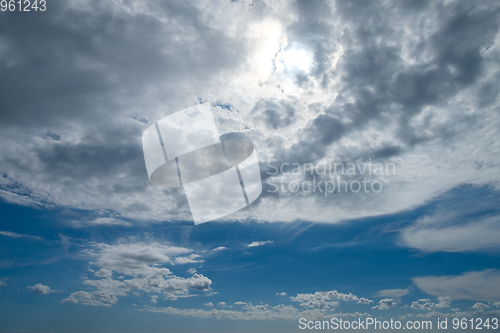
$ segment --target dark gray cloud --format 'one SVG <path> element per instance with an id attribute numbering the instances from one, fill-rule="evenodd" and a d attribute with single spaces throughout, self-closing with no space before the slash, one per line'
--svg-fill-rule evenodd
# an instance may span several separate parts
<path id="1" fill-rule="evenodd" d="M 467 182 L 498 186 L 498 167 L 493 160 L 497 153 L 499 50 L 499 3 L 458 1 L 443 3 L 420 1 L 393 2 L 359 1 L 273 3 L 257 2 L 180 3 L 173 1 L 147 1 L 115 3 L 53 1 L 46 13 L 0 13 L 0 99 L 1 153 L 0 164 L 2 197 L 12 202 L 112 211 L 126 219 L 163 220 L 190 219 L 189 208 L 182 189 L 155 189 L 148 184 L 140 143 L 141 134 L 150 123 L 176 111 L 207 100 L 213 107 L 220 133 L 226 138 L 244 138 L 254 143 L 261 163 L 264 192 L 261 200 L 231 218 L 330 221 L 388 213 L 414 207 L 440 193 Z M 392 177 L 371 177 L 384 183 L 384 191 L 379 196 L 335 195 L 335 204 L 323 195 L 267 193 L 271 158 L 280 163 L 348 163 L 373 162 L 397 164 L 398 174 Z M 292 50 L 302 51 L 312 67 L 298 70 L 286 64 L 283 55 Z M 295 180 L 311 180 L 311 175 L 284 179 L 285 184 Z M 362 180 L 362 174 L 345 178 Z"/>

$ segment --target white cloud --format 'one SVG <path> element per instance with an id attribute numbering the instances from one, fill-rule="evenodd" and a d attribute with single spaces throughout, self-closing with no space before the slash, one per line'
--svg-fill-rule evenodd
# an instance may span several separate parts
<path id="1" fill-rule="evenodd" d="M 226 307 L 226 303 L 224 302 L 220 302 L 216 305 L 223 308 L 224 307 Z"/>
<path id="2" fill-rule="evenodd" d="M 182 309 L 170 307 L 159 308 L 151 307 L 147 307 L 147 310 L 152 312 L 183 316 L 183 317 L 206 318 L 237 320 L 267 320 L 282 320 L 291 321 L 303 317 L 310 319 L 326 318 L 331 319 L 332 317 L 345 318 L 358 318 L 369 317 L 369 314 L 357 312 L 353 313 L 335 313 L 322 309 L 316 309 L 300 310 L 291 305 L 285 305 L 283 304 L 272 307 L 267 304 L 257 305 L 247 304 L 242 311 L 236 310 L 226 310 L 214 309 L 210 310 L 196 309 Z"/>
<path id="3" fill-rule="evenodd" d="M 197 272 L 196 268 L 191 268 L 187 270 L 188 273 L 193 274 L 197 273 Z"/>
<path id="4" fill-rule="evenodd" d="M 156 295 L 151 295 L 151 300 L 150 300 L 152 304 L 153 302 L 153 304 L 157 303 L 157 300 L 158 296 Z"/>
<path id="5" fill-rule="evenodd" d="M 396 306 L 396 301 L 392 299 L 387 298 L 379 301 L 378 305 L 377 305 L 371 308 L 373 309 L 386 310 Z"/>
<path id="6" fill-rule="evenodd" d="M 264 245 L 273 243 L 274 242 L 269 240 L 267 241 L 254 241 L 251 243 L 246 246 L 248 247 L 255 247 L 262 246 Z"/>
<path id="7" fill-rule="evenodd" d="M 439 308 L 445 308 L 450 307 L 451 301 L 450 297 L 448 296 L 439 296 L 438 299 L 438 303 L 432 303 L 431 300 L 427 299 L 419 299 L 419 300 L 412 303 L 411 308 L 417 310 L 425 310 L 434 311 L 434 309 Z"/>
<path id="8" fill-rule="evenodd" d="M 53 292 L 48 286 L 41 284 L 36 284 L 33 286 L 29 286 L 26 288 L 32 289 L 35 293 L 40 294 L 47 294 Z"/>
<path id="9" fill-rule="evenodd" d="M 358 301 L 358 297 L 350 293 L 346 294 L 340 293 L 335 290 L 332 291 L 316 292 L 313 294 L 298 294 L 294 297 L 290 297 L 291 300 L 295 302 L 299 302 L 301 306 L 305 307 L 322 309 L 335 308 L 339 306 L 339 301 Z"/>
<path id="10" fill-rule="evenodd" d="M 500 244 L 497 239 L 500 239 L 500 216 L 491 216 L 469 219 L 464 223 L 457 224 L 456 221 L 462 220 L 461 216 L 466 212 L 462 211 L 450 213 L 440 213 L 420 219 L 412 225 L 404 229 L 401 234 L 402 242 L 405 246 L 418 249 L 425 252 L 445 251 L 448 252 L 461 252 L 494 249 L 500 248 Z"/>
<path id="11" fill-rule="evenodd" d="M 212 307 L 215 305 L 211 302 L 207 302 L 209 303 L 205 303 L 203 304 L 208 307 Z"/>
<path id="12" fill-rule="evenodd" d="M 285 296 L 288 294 L 286 292 L 282 292 L 280 293 L 276 293 L 276 295 Z"/>
<path id="13" fill-rule="evenodd" d="M 395 299 L 396 303 L 401 303 L 401 297 L 406 295 L 410 292 L 409 291 L 408 289 L 386 289 L 388 290 L 383 290 L 379 291 L 375 297 L 386 298 L 390 297 Z"/>
<path id="14" fill-rule="evenodd" d="M 367 298 L 363 297 L 359 298 L 359 299 L 357 303 L 360 304 L 368 305 L 372 303 L 373 303 L 373 301 Z"/>
<path id="15" fill-rule="evenodd" d="M 25 238 L 37 240 L 41 240 L 41 238 L 37 236 L 35 236 L 23 234 L 7 231 L 0 231 L 0 235 L 12 238 Z"/>
<path id="16" fill-rule="evenodd" d="M 218 251 L 224 250 L 227 249 L 226 247 L 222 246 L 220 247 L 218 247 L 212 250 L 213 252 Z"/>
<path id="17" fill-rule="evenodd" d="M 101 277 L 101 279 L 92 279 L 84 278 L 83 283 L 96 289 L 93 293 L 82 291 L 71 294 L 68 298 L 62 300 L 76 303 L 80 302 L 86 305 L 111 305 L 118 301 L 117 296 L 126 296 L 130 291 L 139 290 L 154 294 L 163 294 L 166 299 L 175 300 L 179 297 L 189 296 L 190 290 L 202 292 L 210 290 L 211 280 L 200 274 L 195 274 L 189 278 L 183 278 L 175 276 L 163 265 L 168 264 L 180 263 L 176 260 L 187 256 L 187 260 L 193 260 L 192 249 L 171 246 L 153 242 L 148 244 L 141 242 L 114 245 L 98 244 L 94 246 L 99 249 L 97 259 L 93 264 L 101 268 L 95 273 L 95 277 Z M 113 273 L 125 275 L 114 279 Z"/>
<path id="18" fill-rule="evenodd" d="M 423 291 L 428 294 L 437 296 L 442 295 L 447 295 L 454 300 L 467 299 L 477 301 L 495 301 L 500 299 L 500 271 L 491 269 L 488 270 L 467 272 L 461 275 L 449 276 L 428 276 L 413 278 L 414 284 Z"/>
<path id="19" fill-rule="evenodd" d="M 87 221 L 82 221 L 76 220 L 70 221 L 70 225 L 76 228 L 79 228 L 95 226 L 121 226 L 128 227 L 132 226 L 132 223 L 121 219 L 109 217 L 100 217 L 93 220 Z"/>
<path id="20" fill-rule="evenodd" d="M 471 307 L 474 309 L 479 310 L 483 310 L 491 307 L 486 304 L 478 302 L 477 302 Z"/>

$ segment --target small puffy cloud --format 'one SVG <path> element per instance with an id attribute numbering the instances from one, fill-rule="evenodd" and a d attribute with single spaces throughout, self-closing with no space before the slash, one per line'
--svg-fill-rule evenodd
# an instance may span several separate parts
<path id="1" fill-rule="evenodd" d="M 219 302 L 217 305 L 220 307 L 226 307 L 226 303 L 224 302 Z"/>
<path id="2" fill-rule="evenodd" d="M 367 298 L 363 297 L 361 297 L 358 301 L 357 303 L 360 304 L 368 305 L 374 302 L 374 301 L 371 300 Z"/>
<path id="3" fill-rule="evenodd" d="M 52 292 L 50 288 L 50 287 L 47 286 L 42 284 L 36 284 L 33 286 L 29 286 L 26 288 L 32 289 L 35 293 L 40 294 L 47 294 L 51 292 Z"/>
<path id="4" fill-rule="evenodd" d="M 275 241 L 271 241 L 269 240 L 267 241 L 254 241 L 246 246 L 249 247 L 255 247 L 262 246 L 264 245 L 273 243 Z"/>
<path id="5" fill-rule="evenodd" d="M 150 299 L 151 303 L 153 303 L 153 304 L 157 303 L 157 300 L 158 296 L 156 295 L 152 295 L 151 297 L 151 301 Z"/>
<path id="6" fill-rule="evenodd" d="M 0 286 L 7 286 L 7 285 L 5 281 L 7 279 L 0 279 Z"/>
<path id="7" fill-rule="evenodd" d="M 281 296 L 285 296 L 288 294 L 286 292 L 282 292 L 281 293 L 277 293 L 275 294 Z"/>
<path id="8" fill-rule="evenodd" d="M 472 307 L 474 309 L 479 310 L 483 310 L 491 307 L 486 304 L 480 302 L 476 302 Z"/>
<path id="9" fill-rule="evenodd" d="M 436 296 L 447 295 L 453 300 L 467 299 L 477 301 L 497 301 L 500 297 L 500 270 L 488 269 L 490 270 L 467 272 L 461 275 L 447 276 L 428 276 L 413 278 L 413 281 L 416 286 L 427 294 Z"/>
<path id="10" fill-rule="evenodd" d="M 101 268 L 94 274 L 97 279 L 84 278 L 83 283 L 88 286 L 95 288 L 94 292 L 82 291 L 75 292 L 62 301 L 65 302 L 81 303 L 85 305 L 102 306 L 109 306 L 116 303 L 118 296 L 127 296 L 128 293 L 142 291 L 153 294 L 162 294 L 166 299 L 175 300 L 179 297 L 185 297 L 192 295 L 191 291 L 208 292 L 213 281 L 201 274 L 194 273 L 191 278 L 184 278 L 173 275 L 171 270 L 163 266 L 168 264 L 181 263 L 178 258 L 184 258 L 188 261 L 192 261 L 199 256 L 191 253 L 193 250 L 154 242 L 150 243 L 136 242 L 115 245 L 99 244 L 93 246 L 100 250 L 93 255 L 98 258 L 91 263 Z"/>
<path id="11" fill-rule="evenodd" d="M 437 308 L 445 308 L 450 307 L 451 301 L 450 297 L 446 296 L 439 296 L 438 299 L 438 303 L 434 303 L 430 301 L 432 300 L 426 299 L 419 299 L 419 300 L 412 303 L 411 308 L 417 310 L 427 310 L 432 311 Z"/>
<path id="12" fill-rule="evenodd" d="M 211 302 L 207 302 L 209 303 L 204 303 L 204 306 L 211 307 L 212 307 L 215 305 Z"/>
<path id="13" fill-rule="evenodd" d="M 301 306 L 312 308 L 322 309 L 335 308 L 339 306 L 339 301 L 358 301 L 358 297 L 350 293 L 348 294 L 340 293 L 335 290 L 331 291 L 325 292 L 316 292 L 313 294 L 298 294 L 294 297 L 290 297 L 291 300 L 295 302 L 299 302 Z"/>
<path id="14" fill-rule="evenodd" d="M 187 270 L 188 273 L 193 274 L 197 273 L 197 272 L 196 268 L 191 268 Z"/>
<path id="15" fill-rule="evenodd" d="M 219 246 L 221 247 L 218 247 L 212 250 L 212 252 L 220 251 L 223 250 L 227 249 L 227 248 L 223 246 Z"/>
<path id="16" fill-rule="evenodd" d="M 240 305 L 244 306 L 248 304 L 245 302 L 235 302 L 234 305 Z"/>
<path id="17" fill-rule="evenodd" d="M 387 298 L 379 301 L 378 305 L 377 305 L 371 308 L 373 309 L 386 310 L 387 310 L 390 308 L 395 307 L 396 305 L 396 301 L 392 299 Z"/>
<path id="18" fill-rule="evenodd" d="M 500 307 L 500 301 L 496 301 L 498 302 L 494 302 L 493 301 L 492 306 L 499 307 Z"/>

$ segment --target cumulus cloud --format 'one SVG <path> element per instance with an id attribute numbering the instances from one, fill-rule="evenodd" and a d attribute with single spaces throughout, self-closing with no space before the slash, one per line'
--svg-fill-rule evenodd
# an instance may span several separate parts
<path id="1" fill-rule="evenodd" d="M 480 302 L 476 302 L 472 307 L 474 309 L 479 310 L 483 310 L 491 307 L 486 304 Z"/>
<path id="2" fill-rule="evenodd" d="M 48 286 L 41 284 L 36 284 L 33 286 L 29 286 L 26 288 L 32 289 L 35 293 L 40 294 L 47 294 L 51 292 L 54 292 Z"/>
<path id="3" fill-rule="evenodd" d="M 432 303 L 431 300 L 427 299 L 419 299 L 419 300 L 412 303 L 411 308 L 417 310 L 425 310 L 434 311 L 434 309 L 441 308 L 446 308 L 450 307 L 451 301 L 450 297 L 446 296 L 439 296 L 438 299 L 438 303 Z"/>
<path id="4" fill-rule="evenodd" d="M 335 308 L 339 306 L 339 301 L 358 301 L 358 297 L 350 293 L 348 294 L 340 293 L 335 290 L 332 291 L 316 292 L 313 294 L 308 293 L 304 294 L 298 294 L 294 297 L 289 298 L 294 302 L 298 302 L 301 306 L 305 307 L 322 309 Z"/>
<path id="5" fill-rule="evenodd" d="M 456 300 L 465 299 L 477 301 L 495 301 L 500 298 L 500 271 L 490 269 L 488 270 L 466 272 L 461 275 L 447 276 L 428 276 L 413 278 L 414 284 L 423 291 L 428 294 L 437 296 L 442 295 L 448 295 L 451 299 Z"/>
<path id="6" fill-rule="evenodd" d="M 185 248 L 166 245 L 154 242 L 148 244 L 140 242 L 113 245 L 103 244 L 94 245 L 98 250 L 94 264 L 101 268 L 93 274 L 100 279 L 92 279 L 85 277 L 82 284 L 95 288 L 94 292 L 81 291 L 73 293 L 62 302 L 81 303 L 87 305 L 103 305 L 108 306 L 118 301 L 117 296 L 125 296 L 131 291 L 143 291 L 153 294 L 163 294 L 166 299 L 175 300 L 180 297 L 189 295 L 190 290 L 200 292 L 209 291 L 212 281 L 201 274 L 195 274 L 188 278 L 177 277 L 163 265 L 179 263 L 178 259 L 187 256 L 187 260 L 192 260 L 192 250 Z M 122 274 L 126 277 L 113 278 L 113 273 Z"/>
<path id="7" fill-rule="evenodd" d="M 170 307 L 157 308 L 155 307 L 147 307 L 147 310 L 152 312 L 176 315 L 185 317 L 225 319 L 234 320 L 263 320 L 267 321 L 272 320 L 280 320 L 291 321 L 303 317 L 313 319 L 326 318 L 331 319 L 332 317 L 343 318 L 358 318 L 369 317 L 369 314 L 357 312 L 353 313 L 335 313 L 329 312 L 323 309 L 316 309 L 300 310 L 291 305 L 286 305 L 282 304 L 275 306 L 270 306 L 267 304 L 257 305 L 247 304 L 243 310 L 230 310 L 214 309 L 210 310 L 198 309 L 185 309 Z"/>
<path id="8" fill-rule="evenodd" d="M 387 298 L 385 299 L 380 300 L 376 306 L 372 307 L 372 309 L 387 310 L 391 308 L 396 306 L 396 301 L 392 299 Z"/>
<path id="9" fill-rule="evenodd" d="M 367 298 L 363 297 L 359 298 L 359 299 L 357 303 L 360 304 L 368 305 L 374 302 L 374 301 L 371 300 Z"/>

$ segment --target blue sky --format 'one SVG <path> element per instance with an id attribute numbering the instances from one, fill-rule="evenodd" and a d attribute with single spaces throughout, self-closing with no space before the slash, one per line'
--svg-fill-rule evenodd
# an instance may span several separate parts
<path id="1" fill-rule="evenodd" d="M 336 1 L 112 1 L 49 1 L 45 12 L 0 11 L 0 332 L 300 332 L 299 319 L 316 320 L 372 318 L 406 321 L 463 318 L 500 319 L 500 122 L 499 3 L 494 1 L 470 2 L 382 1 L 358 2 Z M 242 139 L 254 144 L 260 167 L 263 194 L 249 206 L 214 221 L 195 225 L 184 188 L 158 188 L 149 183 L 141 143 L 142 133 L 158 120 L 177 111 L 203 103 L 210 105 L 221 140 Z M 343 165 L 345 171 L 329 175 L 323 166 Z M 313 184 L 328 184 L 337 190 L 326 193 Z M 366 180 L 368 191 L 358 187 Z"/>

